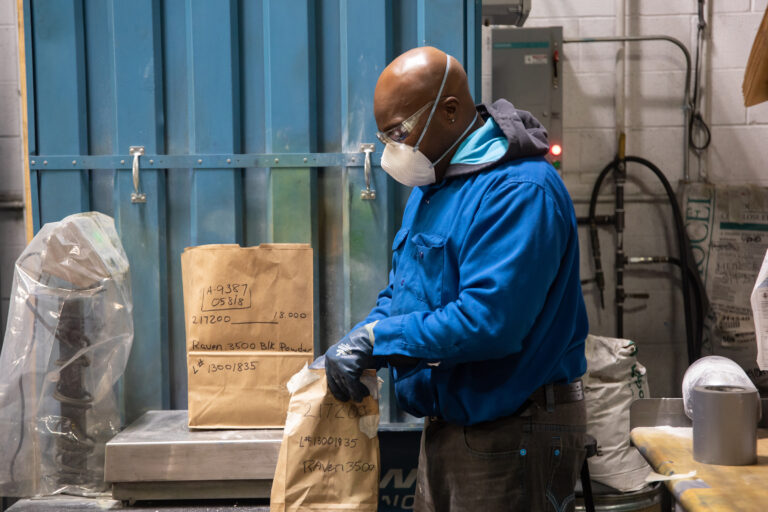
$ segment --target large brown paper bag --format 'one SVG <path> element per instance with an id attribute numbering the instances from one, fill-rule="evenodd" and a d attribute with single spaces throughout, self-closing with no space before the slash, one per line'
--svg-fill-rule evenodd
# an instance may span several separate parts
<path id="1" fill-rule="evenodd" d="M 241 247 L 237 245 L 209 245 L 186 248 L 182 256 L 182 275 L 187 343 L 187 351 L 215 350 L 220 351 L 271 351 L 313 353 L 313 271 L 312 248 L 307 244 L 262 244 L 256 247 Z"/>
<path id="2" fill-rule="evenodd" d="M 339 401 L 328 391 L 324 369 L 305 368 L 289 380 L 288 386 L 291 396 L 288 413 L 271 493 L 270 512 L 335 511 L 352 511 L 373 512 L 377 511 L 380 466 L 379 445 L 377 434 L 379 417 L 377 380 L 374 370 L 367 371 L 362 380 L 373 393 L 360 403 Z"/>
<path id="3" fill-rule="evenodd" d="M 182 273 L 187 341 L 189 424 L 190 428 L 254 428 L 283 427 L 289 399 L 285 385 L 289 378 L 313 359 L 313 272 L 311 247 L 306 244 L 265 244 L 257 247 L 243 248 L 237 245 L 211 245 L 187 248 L 182 255 Z"/>

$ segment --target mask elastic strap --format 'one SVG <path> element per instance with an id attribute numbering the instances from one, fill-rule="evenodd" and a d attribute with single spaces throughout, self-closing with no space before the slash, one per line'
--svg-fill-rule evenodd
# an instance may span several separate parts
<path id="1" fill-rule="evenodd" d="M 464 135 L 466 135 L 469 130 L 473 127 L 478 116 L 478 112 L 476 111 L 475 115 L 472 120 L 464 131 L 454 142 L 435 162 L 431 163 L 431 167 L 433 167 L 439 163 L 456 145 L 460 141 L 463 139 Z"/>
<path id="2" fill-rule="evenodd" d="M 420 136 L 416 144 L 413 149 L 414 151 L 418 151 L 419 144 L 426 133 L 429 125 L 438 105 L 440 99 L 447 79 L 450 66 L 450 56 L 446 53 L 447 59 L 446 68 L 444 74 L 436 99 L 430 112 L 429 116 Z"/>

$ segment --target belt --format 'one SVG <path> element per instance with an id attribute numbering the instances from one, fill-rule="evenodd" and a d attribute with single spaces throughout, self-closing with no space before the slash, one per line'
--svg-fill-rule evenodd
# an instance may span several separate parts
<path id="1" fill-rule="evenodd" d="M 580 379 L 568 384 L 548 384 L 539 388 L 533 392 L 520 408 L 512 416 L 516 415 L 527 408 L 530 402 L 534 402 L 545 408 L 551 412 L 556 404 L 564 404 L 577 402 L 584 399 L 583 384 L 582 380 Z M 445 422 L 442 418 L 435 416 L 431 416 L 427 418 L 431 423 Z"/>
<path id="2" fill-rule="evenodd" d="M 584 399 L 583 384 L 581 379 L 567 384 L 549 384 L 539 388 L 531 394 L 528 400 L 536 403 L 550 410 L 557 404 L 566 404 L 580 401 Z"/>

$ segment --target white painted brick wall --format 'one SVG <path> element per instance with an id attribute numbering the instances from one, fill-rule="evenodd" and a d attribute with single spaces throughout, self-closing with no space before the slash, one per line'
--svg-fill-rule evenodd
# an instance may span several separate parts
<path id="1" fill-rule="evenodd" d="M 3 0 L 0 4 L 0 24 L 4 25 L 8 25 L 15 24 L 15 16 L 16 2 L 13 0 Z"/>
<path id="2" fill-rule="evenodd" d="M 541 18 L 551 18 L 555 17 L 576 18 L 591 16 L 610 16 L 615 14 L 615 9 L 616 5 L 614 0 L 536 0 L 532 3 L 533 8 L 530 14 L 530 19 Z"/>
<path id="3" fill-rule="evenodd" d="M 19 139 L 20 135 L 20 113 L 18 108 L 19 98 L 19 87 L 17 83 L 9 82 L 0 82 L 0 108 L 2 112 L 0 116 L 0 137 L 7 138 Z"/>
<path id="4" fill-rule="evenodd" d="M 20 96 L 18 66 L 18 39 L 15 0 L 0 0 L 0 194 L 11 194 L 17 197 L 23 197 L 23 177 L 20 114 Z M 4 333 L 10 292 L 11 288 L 14 262 L 25 246 L 25 238 L 23 218 L 19 211 L 0 211 L 0 329 L 0 341 Z"/>
<path id="5" fill-rule="evenodd" d="M 630 16 L 674 15 L 681 14 L 696 14 L 696 4 L 687 0 L 629 0 L 627 11 Z M 749 8 L 749 0 L 742 0 Z M 738 0 L 727 0 L 725 1 L 736 3 Z"/>
<path id="6" fill-rule="evenodd" d="M 1 0 L 0 5 L 0 192 L 12 192 L 21 194 L 23 187 L 19 179 L 22 175 L 22 169 L 20 164 L 21 152 L 20 99 L 20 92 L 18 66 L 18 38 L 15 8 L 15 2 L 10 0 Z"/>
<path id="7" fill-rule="evenodd" d="M 680 71 L 685 69 L 685 60 L 681 51 L 666 41 L 637 42 L 629 44 L 630 62 L 630 71 Z M 695 17 L 691 15 L 670 15 L 668 16 L 630 16 L 627 20 L 627 35 L 664 35 L 673 37 L 679 40 L 689 48 L 693 48 Z M 675 4 L 681 4 L 684 2 L 678 0 Z"/>
<path id="8" fill-rule="evenodd" d="M 619 47 L 618 43 L 597 43 L 593 44 L 583 44 L 571 45 L 565 49 L 566 54 L 573 52 L 577 54 L 578 67 L 576 71 L 582 73 L 601 72 L 614 73 L 616 68 L 616 52 Z M 616 17 L 589 17 L 579 19 L 579 37 L 602 37 L 616 35 Z"/>
<path id="9" fill-rule="evenodd" d="M 745 125 L 747 120 L 747 110 L 744 106 L 743 97 L 741 88 L 744 76 L 744 69 L 715 69 L 711 73 L 714 94 L 710 100 L 711 121 L 713 125 Z"/>
<path id="10" fill-rule="evenodd" d="M 702 111 L 712 130 L 712 143 L 705 160 L 711 181 L 719 183 L 755 183 L 768 186 L 768 175 L 762 151 L 768 140 L 768 103 L 747 109 L 743 104 L 741 87 L 748 55 L 768 0 L 706 0 L 710 34 L 709 54 L 704 56 Z M 564 47 L 564 132 L 563 177 L 575 201 L 578 216 L 587 214 L 586 202 L 598 173 L 614 156 L 616 147 L 614 90 L 619 44 L 610 43 L 569 44 Z M 628 44 L 626 121 L 628 154 L 644 157 L 660 166 L 674 186 L 683 176 L 683 125 L 682 102 L 685 62 L 680 50 L 665 41 Z M 650 301 L 634 300 L 627 304 L 634 310 L 625 316 L 625 335 L 640 343 L 640 358 L 647 366 L 653 396 L 679 396 L 682 373 L 686 365 L 684 329 L 678 273 L 660 265 L 639 271 L 629 271 L 625 278 L 628 292 L 648 291 L 653 296 Z M 627 190 L 627 226 L 624 249 L 633 255 L 656 255 L 675 254 L 670 208 L 663 202 L 648 200 L 664 191 L 646 171 L 630 169 Z M 528 26 L 564 25 L 566 38 L 616 35 L 618 0 L 535 0 Z M 695 57 L 697 0 L 626 0 L 625 25 L 627 35 L 669 35 L 682 41 Z M 607 282 L 605 311 L 599 308 L 593 283 L 584 286 L 592 333 L 615 335 L 613 296 L 613 254 L 615 237 L 611 228 L 600 228 L 603 262 Z M 581 228 L 582 278 L 590 278 L 594 274 L 586 228 Z M 612 213 L 612 185 L 604 185 L 597 213 Z M 697 159 L 691 156 L 691 177 L 697 178 Z"/>
<path id="11" fill-rule="evenodd" d="M 627 86 L 628 98 L 626 109 L 626 122 L 629 128 L 642 128 L 646 130 L 652 130 L 657 127 L 682 126 L 684 118 L 682 105 L 683 101 L 685 78 L 685 72 L 673 71 L 649 71 L 640 73 L 630 73 L 627 78 L 628 82 Z"/>
<path id="12" fill-rule="evenodd" d="M 564 77 L 563 101 L 564 105 L 563 122 L 564 128 L 611 128 L 615 127 L 614 102 L 614 73 L 589 73 L 587 74 L 571 74 Z"/>
<path id="13" fill-rule="evenodd" d="M 756 12 L 749 12 L 745 13 L 717 13 L 710 22 L 712 42 L 712 69 L 745 69 L 755 35 L 762 18 L 761 14 Z"/>
<path id="14" fill-rule="evenodd" d="M 712 131 L 712 146 L 710 152 L 710 177 L 713 182 L 744 183 L 753 183 L 768 187 L 768 170 L 764 159 L 761 155 L 768 141 L 768 125 L 759 125 L 757 126 L 713 126 Z"/>
<path id="15" fill-rule="evenodd" d="M 714 13 L 725 12 L 739 12 L 750 11 L 751 7 L 751 3 L 750 0 L 718 0 L 713 2 Z"/>
<path id="16" fill-rule="evenodd" d="M 615 151 L 615 137 L 612 130 L 615 123 L 614 96 L 618 43 L 568 44 L 564 49 L 564 174 L 568 183 L 580 182 L 578 177 L 570 178 L 571 173 L 596 173 Z M 682 176 L 682 97 L 684 78 L 684 60 L 680 51 L 667 42 L 645 42 L 629 44 L 626 119 L 628 127 L 628 146 L 633 152 L 642 149 L 662 158 L 658 165 L 673 178 Z M 744 130 L 732 131 L 726 128 L 768 123 L 768 103 L 746 109 L 742 101 L 741 84 L 752 42 L 768 0 L 707 0 L 711 40 L 710 55 L 705 57 L 705 75 L 701 80 L 712 89 L 707 101 L 702 102 L 705 118 L 730 141 Z M 565 38 L 614 35 L 616 31 L 616 0 L 536 0 L 526 26 L 563 25 Z M 634 35 L 664 34 L 678 38 L 694 53 L 697 20 L 695 0 L 627 0 L 626 33 Z M 757 175 L 762 168 L 762 156 L 757 152 L 742 153 L 738 158 L 744 167 L 740 170 L 720 168 L 729 158 L 719 152 L 709 158 L 709 175 L 726 181 L 743 182 Z M 725 141 L 718 145 L 725 150 Z"/>

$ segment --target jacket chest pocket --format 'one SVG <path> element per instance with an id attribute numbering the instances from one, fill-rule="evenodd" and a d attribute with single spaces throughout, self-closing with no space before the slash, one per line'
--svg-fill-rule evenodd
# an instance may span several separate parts
<path id="1" fill-rule="evenodd" d="M 399 314 L 404 314 L 412 311 L 429 310 L 434 310 L 442 305 L 442 297 L 445 250 L 445 238 L 439 235 L 424 233 L 419 233 L 407 238 L 407 231 L 401 240 L 395 240 L 399 243 L 396 250 L 401 251 L 398 256 L 395 287 L 393 298 L 392 308 Z"/>

